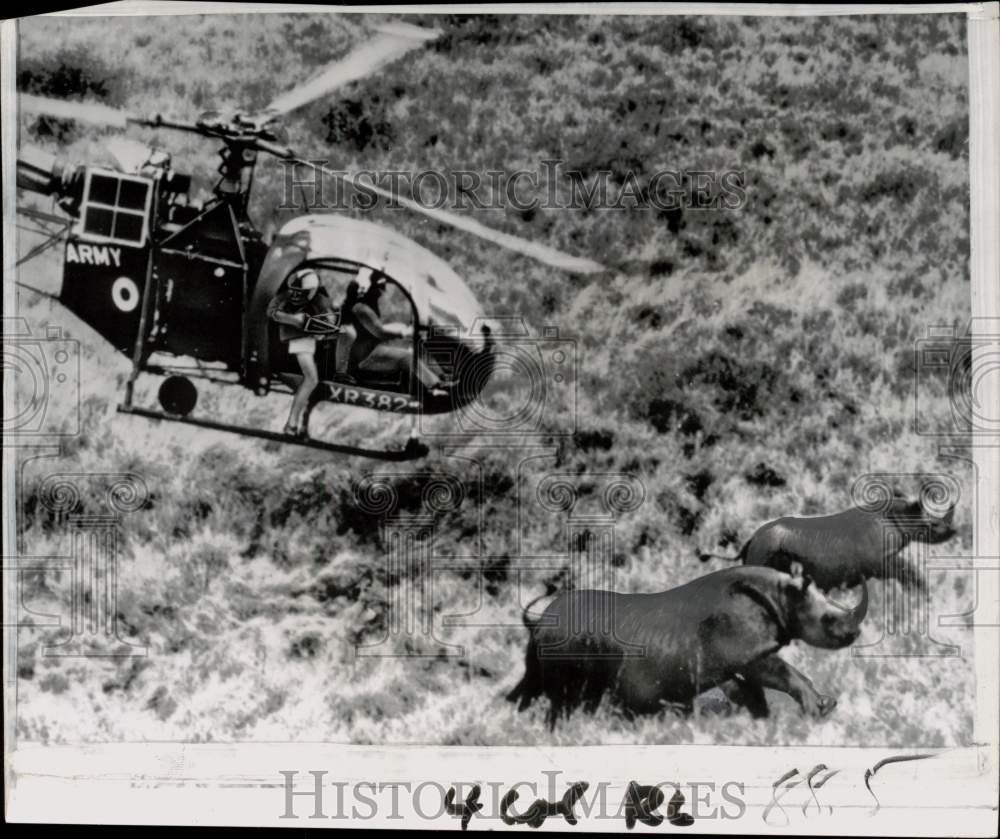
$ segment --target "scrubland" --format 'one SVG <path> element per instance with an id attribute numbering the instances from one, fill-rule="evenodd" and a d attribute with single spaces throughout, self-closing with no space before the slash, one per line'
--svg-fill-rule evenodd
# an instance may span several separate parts
<path id="1" fill-rule="evenodd" d="M 55 324 L 80 345 L 79 433 L 55 452 L 21 451 L 18 532 L 25 555 L 66 556 L 70 550 L 67 520 L 41 503 L 42 482 L 51 473 L 134 473 L 149 489 L 146 505 L 121 519 L 116 614 L 119 636 L 148 648 L 141 658 L 60 658 L 41 654 L 61 633 L 43 616 L 66 615 L 71 584 L 66 571 L 26 574 L 23 597 L 30 616 L 18 632 L 18 734 L 30 740 L 295 740 L 462 745 L 642 743 L 827 743 L 845 745 L 947 746 L 971 742 L 975 681 L 971 630 L 958 618 L 932 636 L 960 647 L 959 656 L 914 656 L 941 648 L 920 637 L 897 638 L 886 656 L 792 646 L 782 653 L 840 701 L 825 721 L 805 720 L 787 697 L 772 696 L 772 717 L 663 714 L 633 722 L 609 707 L 547 731 L 541 705 L 520 716 L 502 698 L 521 675 L 525 639 L 520 606 L 547 588 L 578 583 L 581 556 L 603 556 L 610 586 L 621 591 L 657 591 L 726 564 L 698 562 L 700 550 L 734 553 L 759 524 L 781 515 L 827 514 L 849 507 L 853 483 L 868 473 L 896 473 L 903 490 L 916 492 L 916 473 L 945 473 L 964 489 L 956 514 L 960 537 L 929 552 L 941 556 L 968 554 L 972 546 L 972 467 L 914 429 L 916 411 L 942 428 L 952 423 L 946 376 L 917 374 L 915 344 L 933 326 L 965 327 L 970 316 L 967 58 L 964 19 L 959 15 L 765 19 L 408 16 L 443 30 L 439 41 L 291 118 L 291 143 L 346 170 L 531 170 L 556 157 L 588 183 L 607 170 L 613 195 L 633 172 L 641 188 L 658 169 L 744 172 L 746 203 L 738 210 L 573 209 L 483 210 L 475 218 L 486 224 L 598 260 L 610 270 L 595 277 L 570 276 L 398 209 L 378 207 L 364 216 L 403 231 L 453 263 L 492 316 L 522 318 L 532 337 L 553 325 L 574 348 L 572 387 L 546 384 L 538 422 L 523 435 L 440 447 L 415 465 L 384 465 L 116 415 L 129 363 L 66 310 L 22 290 L 19 311 L 36 335 Z M 135 110 L 182 114 L 226 103 L 260 106 L 363 38 L 373 18 L 276 15 L 27 20 L 21 27 L 20 87 L 40 94 L 93 98 Z M 394 513 L 429 515 L 433 525 L 432 632 L 395 635 L 392 609 L 415 588 L 414 569 L 391 562 Z M 22 139 L 82 162 L 104 160 L 107 133 L 22 117 Z M 333 439 L 399 441 L 406 422 L 331 407 L 318 410 L 313 429 Z M 197 410 L 211 416 L 276 425 L 287 407 L 281 399 L 206 387 Z M 205 192 L 216 164 L 211 144 L 187 135 L 135 131 L 165 147 Z M 932 617 L 964 614 L 975 605 L 972 579 L 938 570 L 930 575 Z M 268 230 L 297 213 L 279 208 L 283 174 L 267 160 L 259 166 L 252 215 Z M 513 374 L 484 396 L 484 411 L 514 412 L 529 385 Z M 51 251 L 21 271 L 25 283 L 58 289 L 61 256 Z M 872 610 L 857 652 L 872 651 L 885 630 L 885 590 L 872 586 Z M 555 473 L 572 486 L 576 507 L 554 512 L 542 484 Z M 639 495 L 609 519 L 603 493 L 625 475 Z M 90 478 L 72 513 L 102 513 L 104 484 Z M 51 411 L 76 412 L 75 395 L 55 389 Z M 428 421 L 428 432 L 467 430 L 456 417 Z M 152 403 L 155 383 L 141 380 L 139 397 Z M 613 546 L 599 540 L 613 521 Z"/>

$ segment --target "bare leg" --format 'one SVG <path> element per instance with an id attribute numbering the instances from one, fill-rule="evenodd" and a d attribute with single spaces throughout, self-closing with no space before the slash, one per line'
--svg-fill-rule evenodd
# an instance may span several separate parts
<path id="1" fill-rule="evenodd" d="M 312 392 L 303 411 L 300 422 L 300 427 L 308 433 L 309 424 L 312 411 L 323 399 L 323 387 L 317 386 Z"/>
<path id="2" fill-rule="evenodd" d="M 297 353 L 296 357 L 303 374 L 302 380 L 294 394 L 288 421 L 285 431 L 306 430 L 302 427 L 305 410 L 310 397 L 318 384 L 319 379 L 314 356 L 310 353 Z"/>
<path id="3" fill-rule="evenodd" d="M 806 676 L 776 655 L 771 655 L 753 664 L 744 671 L 748 681 L 789 694 L 799 703 L 805 713 L 817 718 L 824 717 L 836 707 L 836 700 L 832 697 L 820 694 Z"/>
<path id="4" fill-rule="evenodd" d="M 336 361 L 336 374 L 339 378 L 348 375 L 348 368 L 350 356 L 350 351 L 357 336 L 357 334 L 353 327 L 347 326 L 342 328 L 337 337 L 335 353 Z"/>

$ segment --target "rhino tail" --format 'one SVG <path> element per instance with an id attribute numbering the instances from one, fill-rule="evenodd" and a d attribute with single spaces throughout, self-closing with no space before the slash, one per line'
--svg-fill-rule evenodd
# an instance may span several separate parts
<path id="1" fill-rule="evenodd" d="M 541 618 L 532 618 L 529 614 L 530 609 L 538 602 L 551 594 L 548 590 L 532 600 L 523 608 L 522 615 L 522 620 L 525 626 L 529 631 L 533 630 Z"/>
<path id="2" fill-rule="evenodd" d="M 525 673 L 523 677 L 518 683 L 506 696 L 507 701 L 518 703 L 518 711 L 524 711 L 542 692 L 542 679 L 533 636 L 529 636 L 528 646 L 525 661 Z M 522 610 L 522 621 L 531 634 L 540 621 L 540 617 L 531 617 L 529 613 L 532 607 L 542 599 L 551 595 L 554 587 L 547 587 L 546 591 L 531 601 Z"/>

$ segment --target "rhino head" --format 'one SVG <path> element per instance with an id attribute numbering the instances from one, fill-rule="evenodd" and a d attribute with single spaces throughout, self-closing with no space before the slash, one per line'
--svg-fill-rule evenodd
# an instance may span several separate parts
<path id="1" fill-rule="evenodd" d="M 800 563 L 792 563 L 788 579 L 784 581 L 786 602 L 789 610 L 789 627 L 793 636 L 813 646 L 830 649 L 842 648 L 854 642 L 860 634 L 860 626 L 868 610 L 868 593 L 866 585 L 862 585 L 861 601 L 855 607 L 846 607 L 827 597 L 804 572 Z"/>
<path id="2" fill-rule="evenodd" d="M 885 515 L 888 520 L 911 540 L 934 544 L 944 543 L 952 539 L 957 533 L 953 523 L 955 510 L 954 502 L 942 513 L 936 513 L 927 509 L 920 499 L 912 500 L 898 493 L 893 498 Z M 920 493 L 924 496 L 925 489 Z"/>

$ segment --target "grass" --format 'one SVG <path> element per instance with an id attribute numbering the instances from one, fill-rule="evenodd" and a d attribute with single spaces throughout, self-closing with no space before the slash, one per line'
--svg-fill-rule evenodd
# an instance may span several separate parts
<path id="1" fill-rule="evenodd" d="M 411 215 L 379 207 L 367 216 L 408 234 L 452 262 L 491 314 L 521 316 L 534 336 L 552 323 L 576 343 L 577 397 L 554 393 L 529 448 L 494 448 L 481 439 L 459 453 L 438 449 L 413 469 L 331 457 L 114 414 L 129 365 L 72 315 L 25 291 L 20 310 L 36 334 L 55 324 L 81 345 L 80 430 L 54 458 L 21 453 L 21 537 L 28 553 L 48 557 L 68 552 L 66 524 L 38 503 L 42 480 L 52 472 L 140 474 L 150 491 L 149 504 L 123 521 L 117 615 L 121 633 L 150 650 L 142 660 L 64 659 L 40 655 L 58 632 L 40 625 L 19 630 L 18 733 L 26 739 L 58 741 L 287 739 L 473 745 L 639 743 L 815 743 L 944 746 L 970 742 L 974 686 L 971 632 L 962 626 L 934 631 L 962 648 L 962 656 L 866 658 L 796 646 L 782 653 L 840 702 L 825 722 L 806 721 L 786 697 L 774 697 L 772 718 L 662 715 L 630 722 L 609 706 L 547 732 L 542 706 L 519 716 L 501 697 L 520 678 L 525 641 L 519 608 L 545 587 L 579 581 L 570 559 L 585 525 L 543 505 L 538 491 L 553 472 L 574 485 L 577 517 L 601 512 L 609 475 L 626 474 L 642 485 L 643 504 L 614 518 L 614 544 L 605 555 L 611 586 L 622 591 L 660 591 L 719 566 L 698 563 L 700 550 L 734 552 L 758 525 L 780 515 L 829 513 L 849 507 L 852 483 L 867 472 L 897 473 L 912 492 L 920 472 L 951 474 L 965 491 L 956 516 L 960 537 L 933 553 L 961 554 L 971 545 L 970 468 L 913 431 L 915 405 L 943 423 L 950 411 L 944 386 L 933 381 L 915 403 L 914 343 L 933 325 L 964 325 L 970 317 L 965 20 L 959 15 L 771 19 L 731 18 L 427 17 L 443 34 L 437 43 L 295 116 L 292 142 L 347 169 L 516 169 L 556 155 L 585 176 L 633 170 L 643 185 L 657 168 L 744 171 L 748 204 L 740 211 L 690 210 L 667 218 L 650 211 L 484 211 L 482 222 L 600 260 L 613 271 L 595 280 L 567 276 Z M 20 82 L 37 93 L 101 96 L 111 104 L 178 115 L 228 101 L 259 106 L 345 50 L 378 20 L 356 16 L 276 15 L 24 20 Z M 389 562 L 390 523 L 356 491 L 369 476 L 382 476 L 406 512 L 433 516 L 435 557 L 454 566 L 433 576 L 433 635 L 383 640 L 415 572 Z M 281 424 L 286 401 L 206 387 L 200 408 L 219 418 Z M 21 137 L 76 160 L 101 161 L 105 134 L 24 120 Z M 400 437 L 406 424 L 331 407 L 316 414 L 329 436 L 356 442 Z M 215 150 L 196 138 L 136 131 L 168 148 L 204 194 L 211 187 Z M 56 571 L 28 577 L 25 601 L 37 615 L 65 613 L 70 583 Z M 282 173 L 269 162 L 258 167 L 252 213 L 262 228 L 292 216 L 279 208 Z M 972 580 L 939 571 L 930 582 L 936 614 L 964 613 L 973 604 Z M 60 256 L 50 252 L 21 276 L 42 288 L 58 288 Z M 462 502 L 434 509 L 425 499 L 442 480 L 462 486 Z M 105 486 L 97 478 L 83 491 L 77 512 L 99 512 Z M 488 398 L 497 411 L 522 397 L 516 379 Z M 862 642 L 877 641 L 883 622 L 879 589 Z M 76 397 L 53 392 L 54 415 L 71 416 Z M 152 403 L 156 381 L 140 379 L 138 400 Z"/>

